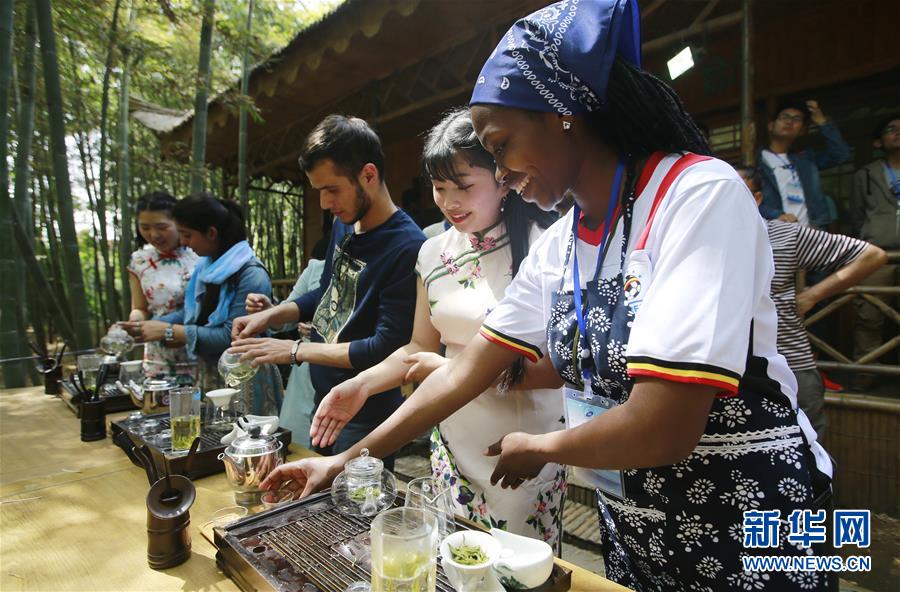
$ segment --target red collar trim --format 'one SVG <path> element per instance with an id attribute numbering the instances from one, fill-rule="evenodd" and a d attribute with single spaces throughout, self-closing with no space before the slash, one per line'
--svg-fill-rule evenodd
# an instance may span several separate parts
<path id="1" fill-rule="evenodd" d="M 635 188 L 635 196 L 640 196 L 640 195 L 646 187 L 651 177 L 662 160 L 666 155 L 666 153 L 659 151 L 651 154 L 639 178 Z"/>
<path id="2" fill-rule="evenodd" d="M 601 242 L 604 228 L 602 222 L 597 229 L 592 230 L 584 225 L 584 212 L 581 212 L 579 217 L 578 234 L 578 239 L 593 246 L 599 246 Z"/>
<path id="3" fill-rule="evenodd" d="M 600 246 L 604 232 L 604 223 L 600 224 L 597 229 L 593 230 L 584 225 L 584 212 L 581 212 L 579 218 L 578 235 L 578 239 L 593 246 Z M 612 227 L 615 228 L 615 222 L 618 218 L 621 210 L 621 208 L 618 204 L 612 216 Z"/>
<path id="4" fill-rule="evenodd" d="M 649 181 L 656 169 L 667 154 L 664 152 L 661 151 L 651 154 L 639 178 L 635 188 L 635 195 L 639 196 L 646 187 Z M 584 212 L 581 212 L 579 220 L 578 233 L 578 239 L 593 246 L 599 246 L 602 240 L 604 231 L 603 224 L 600 224 L 597 229 L 593 230 L 584 226 Z M 614 221 L 618 216 L 621 208 L 617 207 L 613 217 Z"/>

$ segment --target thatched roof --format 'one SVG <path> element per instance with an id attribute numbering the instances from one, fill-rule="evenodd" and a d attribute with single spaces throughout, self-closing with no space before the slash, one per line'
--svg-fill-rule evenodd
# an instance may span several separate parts
<path id="1" fill-rule="evenodd" d="M 351 111 L 374 120 L 391 108 L 392 118 L 401 118 L 407 122 L 421 109 L 436 103 L 445 108 L 449 101 L 465 102 L 478 69 L 507 26 L 517 17 L 548 3 L 544 0 L 348 0 L 317 22 L 303 30 L 284 48 L 253 69 L 248 89 L 262 120 L 250 123 L 248 135 L 251 175 L 287 179 L 297 176 L 295 147 L 322 115 L 332 111 Z M 207 162 L 210 166 L 236 168 L 238 110 L 226 93 L 210 101 L 207 136 Z M 177 158 L 188 159 L 192 119 L 191 115 L 161 134 L 164 152 Z M 277 163 L 272 162 L 274 145 L 281 150 Z M 422 126 L 432 124 L 432 112 Z M 347 106 L 347 99 L 357 100 L 356 104 Z M 431 60 L 427 68 L 415 69 Z"/>
<path id="2" fill-rule="evenodd" d="M 193 114 L 192 110 L 182 111 L 163 107 L 134 96 L 129 96 L 129 112 L 132 117 L 156 133 L 169 133 L 185 122 L 192 118 Z"/>

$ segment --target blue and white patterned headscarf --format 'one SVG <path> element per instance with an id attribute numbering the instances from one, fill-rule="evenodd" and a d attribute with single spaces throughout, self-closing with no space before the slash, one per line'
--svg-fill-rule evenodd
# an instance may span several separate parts
<path id="1" fill-rule="evenodd" d="M 561 0 L 517 21 L 507 32 L 484 65 L 475 86 L 470 104 L 492 104 L 564 115 L 580 115 L 602 108 L 605 101 L 607 83 L 613 62 L 617 54 L 640 68 L 640 17 L 636 0 Z"/>

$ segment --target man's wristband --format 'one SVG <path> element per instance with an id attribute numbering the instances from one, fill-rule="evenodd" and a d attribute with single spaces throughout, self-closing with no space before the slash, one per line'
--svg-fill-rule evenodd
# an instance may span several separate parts
<path id="1" fill-rule="evenodd" d="M 299 366 L 303 363 L 297 359 L 297 354 L 299 350 L 302 340 L 296 340 L 292 348 L 291 353 L 291 357 L 292 365 Z"/>
<path id="2" fill-rule="evenodd" d="M 174 329 L 173 324 L 169 323 L 164 331 L 164 343 L 174 343 Z"/>

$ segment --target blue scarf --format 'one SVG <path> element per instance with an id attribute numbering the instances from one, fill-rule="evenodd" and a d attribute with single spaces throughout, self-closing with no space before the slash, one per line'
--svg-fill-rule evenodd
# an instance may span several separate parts
<path id="1" fill-rule="evenodd" d="M 208 284 L 221 285 L 218 303 L 215 309 L 209 316 L 206 326 L 218 326 L 224 324 L 228 319 L 228 311 L 234 299 L 236 290 L 226 281 L 237 272 L 255 256 L 248 242 L 244 240 L 237 243 L 223 254 L 213 261 L 210 257 L 202 257 L 198 261 L 187 285 L 185 293 L 185 324 L 196 324 L 200 310 L 200 306 Z"/>
<path id="2" fill-rule="evenodd" d="M 513 24 L 484 64 L 474 89 L 470 104 L 493 104 L 541 112 L 550 112 L 562 115 L 581 115 L 602 108 L 605 102 L 608 79 L 616 54 L 640 68 L 640 16 L 636 0 L 562 0 L 537 11 Z"/>

